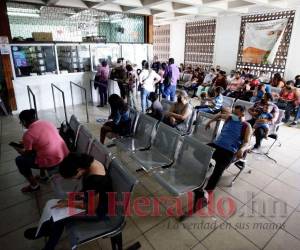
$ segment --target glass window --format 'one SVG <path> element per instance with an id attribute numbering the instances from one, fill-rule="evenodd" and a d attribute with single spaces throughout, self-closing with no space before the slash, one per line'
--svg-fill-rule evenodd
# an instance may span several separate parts
<path id="1" fill-rule="evenodd" d="M 101 44 L 97 45 L 92 45 L 91 49 L 92 53 L 93 70 L 95 71 L 97 67 L 102 60 L 107 60 L 109 65 L 111 65 L 114 61 L 115 63 L 120 56 L 121 58 L 121 55 L 120 46 L 116 44 Z"/>
<path id="2" fill-rule="evenodd" d="M 83 72 L 90 71 L 91 67 L 90 62 L 90 57 L 89 46 L 87 45 L 77 45 L 67 46 L 59 45 L 58 47 L 57 45 L 57 50 L 59 66 L 60 73 L 64 73 Z"/>
<path id="3" fill-rule="evenodd" d="M 40 75 L 51 74 L 56 74 L 56 63 L 54 46 L 12 46 L 12 53 L 16 75 L 17 77 L 28 76 Z"/>

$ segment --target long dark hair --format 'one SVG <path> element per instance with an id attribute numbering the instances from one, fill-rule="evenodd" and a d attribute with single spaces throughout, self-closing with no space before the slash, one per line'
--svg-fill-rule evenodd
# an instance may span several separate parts
<path id="1" fill-rule="evenodd" d="M 91 165 L 94 160 L 95 159 L 91 156 L 86 154 L 73 153 L 69 153 L 69 154 L 61 163 L 59 167 L 59 172 L 63 178 L 70 178 L 76 176 L 77 173 L 79 168 L 86 169 L 88 169 Z"/>
<path id="2" fill-rule="evenodd" d="M 108 103 L 110 104 L 111 109 L 111 113 L 113 114 L 119 111 L 120 112 L 126 112 L 128 110 L 128 106 L 125 102 L 120 96 L 116 94 L 111 94 L 108 99 Z"/>

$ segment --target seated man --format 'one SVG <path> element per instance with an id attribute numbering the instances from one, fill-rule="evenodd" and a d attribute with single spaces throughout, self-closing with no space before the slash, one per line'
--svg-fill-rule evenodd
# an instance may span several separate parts
<path id="1" fill-rule="evenodd" d="M 22 193 L 38 191 L 40 187 L 36 179 L 33 175 L 31 169 L 41 169 L 43 170 L 52 168 L 58 166 L 68 154 L 69 151 L 64 141 L 60 136 L 56 127 L 51 123 L 47 121 L 37 120 L 36 117 L 36 112 L 33 108 L 29 110 L 23 110 L 19 115 L 20 122 L 27 130 L 23 136 L 22 145 L 15 147 L 15 149 L 21 154 L 16 159 L 16 164 L 20 172 L 28 181 L 31 184 L 21 189 Z M 12 146 L 17 145 L 12 143 Z"/>
<path id="2" fill-rule="evenodd" d="M 223 98 L 222 94 L 221 94 L 223 90 L 221 87 L 216 87 L 214 91 L 215 93 L 215 97 L 213 98 L 205 98 L 208 100 L 209 104 L 207 105 L 201 105 L 194 108 L 199 112 L 204 112 L 208 113 L 215 114 L 221 111 L 223 103 Z"/>
<path id="3" fill-rule="evenodd" d="M 173 105 L 169 111 L 164 114 L 164 123 L 165 123 L 173 127 L 174 127 L 180 131 L 186 131 L 188 127 L 188 121 L 192 113 L 192 109 L 189 103 L 188 102 L 188 94 L 184 91 L 180 91 L 177 97 L 177 102 Z"/>
<path id="4" fill-rule="evenodd" d="M 163 116 L 163 108 L 161 103 L 158 98 L 158 96 L 155 92 L 151 92 L 149 95 L 148 100 L 152 101 L 151 102 L 151 105 L 149 109 L 147 110 L 147 114 L 154 118 L 158 120 L 162 120 Z"/>
<path id="5" fill-rule="evenodd" d="M 217 185 L 224 171 L 231 163 L 234 159 L 238 159 L 243 158 L 245 151 L 248 150 L 248 146 L 250 141 L 251 133 L 251 128 L 250 124 L 245 121 L 245 107 L 238 105 L 234 107 L 232 114 L 228 114 L 224 115 L 222 114 L 218 115 L 207 123 L 206 128 L 210 128 L 210 124 L 220 119 L 225 119 L 225 122 L 220 134 L 213 143 L 208 145 L 215 148 L 213 158 L 215 161 L 215 166 L 212 175 L 211 175 L 205 188 L 206 191 L 209 192 L 213 191 Z M 197 202 L 198 198 L 204 198 L 204 193 L 201 188 L 195 191 L 195 202 L 196 207 L 193 207 L 197 210 L 201 208 Z"/>

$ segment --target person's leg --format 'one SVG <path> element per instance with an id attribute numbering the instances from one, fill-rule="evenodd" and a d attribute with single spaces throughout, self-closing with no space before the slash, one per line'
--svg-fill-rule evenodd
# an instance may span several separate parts
<path id="1" fill-rule="evenodd" d="M 104 105 L 107 105 L 108 95 L 108 90 L 106 86 L 104 89 L 103 95 L 104 99 Z"/>
<path id="2" fill-rule="evenodd" d="M 16 156 L 15 162 L 17 166 L 19 171 L 28 181 L 29 182 L 32 189 L 36 189 L 39 188 L 38 182 L 36 180 L 32 174 L 32 168 L 37 169 L 38 167 L 35 163 L 35 156 L 31 155 L 21 155 L 17 157 Z"/>
<path id="3" fill-rule="evenodd" d="M 141 102 L 142 112 L 144 113 L 146 109 L 146 98 L 145 89 L 142 89 L 141 92 Z"/>
<path id="4" fill-rule="evenodd" d="M 170 91 L 171 86 L 167 86 L 169 87 L 164 87 L 164 96 L 167 100 L 171 100 L 168 98 L 170 97 L 170 93 L 171 89 Z"/>
<path id="5" fill-rule="evenodd" d="M 176 91 L 176 85 L 171 85 L 170 88 L 170 99 L 173 103 L 175 101 Z"/>
<path id="6" fill-rule="evenodd" d="M 290 103 L 287 103 L 285 110 L 285 118 L 284 122 L 289 122 L 291 114 L 291 113 L 294 109 L 295 107 L 293 103 L 289 102 Z"/>
<path id="7" fill-rule="evenodd" d="M 100 102 L 98 106 L 102 107 L 104 102 L 104 97 L 103 88 L 100 86 L 98 87 L 99 93 Z"/>
<path id="8" fill-rule="evenodd" d="M 45 246 L 44 249 L 45 250 L 54 250 L 56 246 L 59 241 L 61 236 L 63 233 L 65 225 L 65 220 L 62 220 L 55 222 L 51 224 L 51 228 L 48 236 L 49 236 Z"/>
<path id="9" fill-rule="evenodd" d="M 212 113 L 212 109 L 207 107 L 205 108 L 201 108 L 196 110 L 199 112 Z"/>
<path id="10" fill-rule="evenodd" d="M 146 109 L 150 108 L 151 104 L 151 103 L 148 99 L 150 92 L 149 91 L 145 91 L 145 95 L 146 103 L 145 102 L 146 106 Z"/>
<path id="11" fill-rule="evenodd" d="M 112 128 L 111 122 L 107 122 L 109 123 L 105 123 L 101 128 L 100 133 L 100 141 L 103 145 L 104 144 L 107 133 L 108 133 L 113 131 Z"/>
<path id="12" fill-rule="evenodd" d="M 261 147 L 261 143 L 263 139 L 265 136 L 265 130 L 262 128 L 257 128 L 254 133 L 256 140 L 256 142 L 254 146 L 254 149 L 259 149 Z"/>
<path id="13" fill-rule="evenodd" d="M 300 105 L 297 110 L 297 112 L 295 116 L 294 121 L 289 125 L 292 126 L 297 126 L 298 123 L 300 119 Z"/>

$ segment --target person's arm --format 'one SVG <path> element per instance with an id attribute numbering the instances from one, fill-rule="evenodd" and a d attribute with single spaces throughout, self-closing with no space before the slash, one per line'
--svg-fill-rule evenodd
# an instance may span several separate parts
<path id="1" fill-rule="evenodd" d="M 161 77 L 159 74 L 154 71 L 151 72 L 154 74 L 154 80 L 155 78 L 154 85 L 160 82 L 162 78 Z"/>
<path id="2" fill-rule="evenodd" d="M 218 121 L 224 119 L 222 120 L 227 120 L 229 118 L 230 114 L 219 114 L 214 117 L 214 118 L 207 122 L 207 123 L 205 127 L 206 131 L 208 129 L 210 129 L 210 125 L 214 122 Z"/>
<path id="3" fill-rule="evenodd" d="M 275 104 L 273 107 L 273 111 L 272 109 L 271 114 L 273 115 L 272 122 L 271 120 L 272 124 L 275 124 L 277 122 L 279 115 L 279 109 Z"/>
<path id="4" fill-rule="evenodd" d="M 252 129 L 249 123 L 247 123 L 247 127 L 245 132 L 243 140 L 243 144 L 241 146 L 239 150 L 236 154 L 236 157 L 239 159 L 243 158 L 244 152 L 249 149 L 249 144 L 251 139 Z"/>

